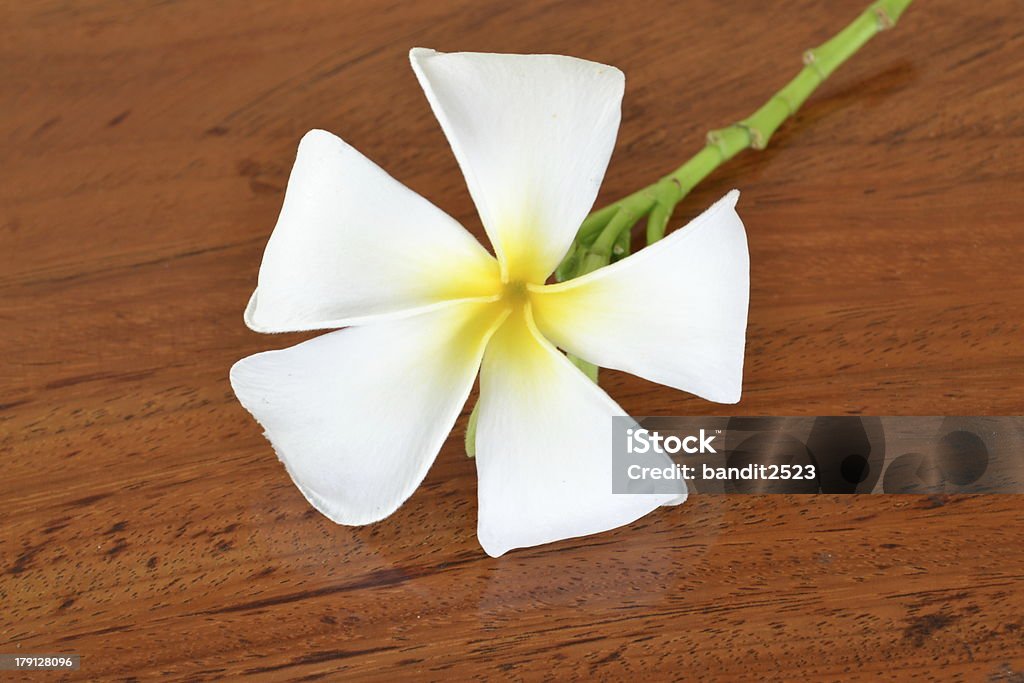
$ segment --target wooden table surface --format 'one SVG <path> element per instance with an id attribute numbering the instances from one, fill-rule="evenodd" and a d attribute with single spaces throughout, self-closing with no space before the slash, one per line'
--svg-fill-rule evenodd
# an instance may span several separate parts
<path id="1" fill-rule="evenodd" d="M 227 368 L 244 355 L 292 344 L 310 335 L 260 336 L 241 322 L 300 136 L 314 126 L 334 131 L 480 235 L 482 231 L 455 161 L 407 63 L 408 48 L 565 53 L 617 65 L 628 75 L 621 130 L 600 202 L 653 181 L 700 147 L 704 131 L 744 117 L 798 70 L 800 54 L 854 18 L 863 2 L 676 2 L 635 6 L 620 2 L 307 2 L 303 3 L 194 2 L 8 2 L 0 12 L 0 560 L 0 653 L 81 653 L 84 664 L 71 678 L 315 678 L 625 677 L 987 680 L 1021 681 L 1024 676 L 1024 499 L 1016 496 L 699 496 L 613 532 L 489 558 L 476 543 L 475 469 L 462 453 L 463 414 L 422 488 L 391 519 L 363 529 L 335 526 L 308 506 L 229 387 Z M 880 35 L 824 85 L 763 153 L 748 152 L 716 173 L 680 206 L 672 225 L 680 225 L 730 188 L 738 186 L 751 249 L 752 285 L 744 397 L 737 406 L 719 406 L 622 374 L 603 372 L 602 384 L 633 415 L 1020 414 L 1024 403 L 1024 201 L 1024 29 L 1018 0 L 975 3 L 933 0 L 912 5 L 896 30 Z"/>

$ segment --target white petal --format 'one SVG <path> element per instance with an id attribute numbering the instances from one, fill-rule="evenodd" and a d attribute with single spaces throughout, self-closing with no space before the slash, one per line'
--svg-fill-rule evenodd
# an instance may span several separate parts
<path id="1" fill-rule="evenodd" d="M 479 511 L 478 536 L 483 549 L 494 558 L 512 549 L 610 530 L 633 521 L 661 505 L 679 500 L 678 494 L 612 494 L 612 417 L 625 414 L 617 404 L 539 335 L 520 313 L 514 313 L 489 343 L 482 366 L 477 434 L 477 455 Z"/>
<path id="2" fill-rule="evenodd" d="M 542 283 L 560 261 L 594 201 L 612 151 L 619 123 L 624 81 L 622 73 L 613 67 L 565 56 L 464 53 L 443 54 L 417 47 L 410 54 L 411 62 L 433 110 L 449 140 L 486 229 L 508 279 Z"/>
<path id="3" fill-rule="evenodd" d="M 736 403 L 740 400 L 749 293 L 749 258 L 744 227 L 734 208 L 739 194 L 734 190 L 681 230 L 623 260 L 582 277 L 555 286 L 530 288 L 536 324 L 543 334 L 561 348 L 602 367 L 618 369 L 722 403 Z"/>
<path id="4" fill-rule="evenodd" d="M 483 303 L 458 303 L 441 309 L 409 317 L 329 333 L 287 349 L 256 354 L 237 362 L 231 370 L 231 384 L 239 400 L 258 420 L 292 478 L 311 504 L 335 522 L 352 525 L 365 524 L 387 517 L 409 497 L 422 480 L 455 421 L 470 391 L 488 337 L 502 318 L 494 305 Z"/>
<path id="5" fill-rule="evenodd" d="M 491 295 L 497 291 L 498 269 L 496 262 L 479 243 L 452 218 L 398 182 L 349 145 L 328 132 L 313 129 L 302 138 L 280 216 L 267 246 L 259 274 L 259 282 L 246 310 L 245 321 L 255 331 L 274 332 L 332 328 L 429 310 L 458 299 Z"/>

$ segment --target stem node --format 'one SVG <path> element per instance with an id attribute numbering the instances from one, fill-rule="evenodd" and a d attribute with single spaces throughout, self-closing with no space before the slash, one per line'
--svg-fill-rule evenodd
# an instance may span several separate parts
<path id="1" fill-rule="evenodd" d="M 877 6 L 875 9 L 875 13 L 877 20 L 879 30 L 889 30 L 895 26 L 895 21 L 890 17 L 885 8 L 881 6 Z"/>

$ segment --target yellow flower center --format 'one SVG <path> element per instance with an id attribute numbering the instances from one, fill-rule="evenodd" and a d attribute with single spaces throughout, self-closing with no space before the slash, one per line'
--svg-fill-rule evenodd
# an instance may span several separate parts
<path id="1" fill-rule="evenodd" d="M 519 307 L 524 305 L 528 302 L 530 297 L 526 283 L 520 280 L 503 283 L 501 300 L 507 305 L 513 307 Z"/>

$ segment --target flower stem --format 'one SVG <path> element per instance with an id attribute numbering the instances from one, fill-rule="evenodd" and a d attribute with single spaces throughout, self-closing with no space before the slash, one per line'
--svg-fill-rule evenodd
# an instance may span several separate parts
<path id="1" fill-rule="evenodd" d="M 479 414 L 479 400 L 472 410 L 467 425 L 464 440 L 464 444 L 466 455 L 471 458 L 475 457 L 476 453 L 476 443 L 475 439 Z"/>
<path id="2" fill-rule="evenodd" d="M 570 254 L 556 272 L 556 277 L 562 281 L 590 272 L 615 260 L 610 246 L 618 243 L 624 230 L 631 230 L 637 221 L 648 216 L 647 243 L 651 244 L 664 236 L 667 223 L 676 204 L 715 169 L 745 149 L 764 149 L 775 132 L 833 72 L 879 32 L 893 27 L 913 0 L 876 0 L 850 24 L 828 41 L 804 54 L 804 67 L 796 76 L 750 116 L 729 126 L 709 132 L 704 148 L 678 168 L 656 182 L 590 214 L 579 229 Z"/>

